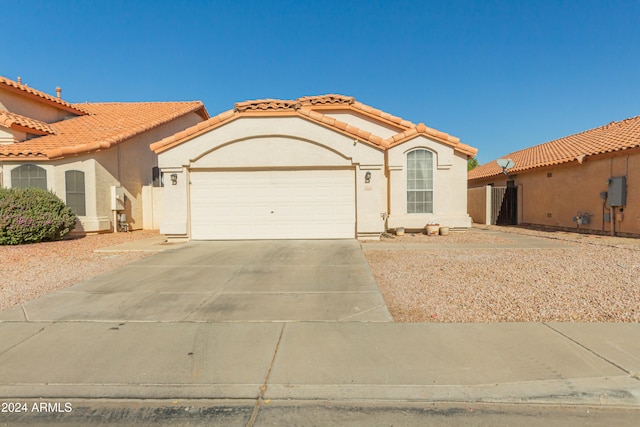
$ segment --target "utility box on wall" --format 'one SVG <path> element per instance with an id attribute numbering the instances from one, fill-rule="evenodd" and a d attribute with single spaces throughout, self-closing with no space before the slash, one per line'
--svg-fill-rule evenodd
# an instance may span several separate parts
<path id="1" fill-rule="evenodd" d="M 111 211 L 120 211 L 125 209 L 124 190 L 121 186 L 111 186 Z"/>
<path id="2" fill-rule="evenodd" d="M 608 202 L 609 206 L 615 207 L 624 206 L 626 205 L 626 176 L 610 177 L 608 183 Z"/>

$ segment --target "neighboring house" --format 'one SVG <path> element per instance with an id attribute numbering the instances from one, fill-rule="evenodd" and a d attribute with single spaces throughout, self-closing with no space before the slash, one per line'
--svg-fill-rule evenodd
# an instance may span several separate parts
<path id="1" fill-rule="evenodd" d="M 640 116 L 616 122 L 512 153 L 503 157 L 513 160 L 514 166 L 504 173 L 495 160 L 472 170 L 468 173 L 469 196 L 469 211 L 475 222 L 485 223 L 528 224 L 575 230 L 579 229 L 593 232 L 640 235 Z M 485 186 L 493 186 L 493 198 Z M 488 217 L 493 202 L 493 221 Z"/>
<path id="2" fill-rule="evenodd" d="M 53 191 L 73 209 L 80 221 L 78 229 L 87 232 L 113 231 L 116 218 L 112 205 L 112 187 L 121 187 L 124 197 L 122 209 L 129 227 L 133 229 L 142 229 L 142 187 L 153 183 L 153 169 L 157 167 L 157 155 L 148 149 L 151 143 L 209 118 L 202 102 L 98 103 L 71 104 L 61 99 L 59 89 L 56 97 L 31 88 L 24 84 L 0 76 L 0 187 L 37 187 Z"/>
<path id="3" fill-rule="evenodd" d="M 471 221 L 467 213 L 466 191 L 467 161 L 478 150 L 461 143 L 459 139 L 421 124 L 417 125 L 355 101 L 351 96 L 327 95 L 287 100 L 266 99 L 236 103 L 235 108 L 151 145 L 165 178 L 164 196 L 165 212 L 160 229 L 163 234 L 176 239 L 265 239 L 378 237 L 388 228 L 422 229 L 431 222 L 456 228 L 470 227 Z"/>

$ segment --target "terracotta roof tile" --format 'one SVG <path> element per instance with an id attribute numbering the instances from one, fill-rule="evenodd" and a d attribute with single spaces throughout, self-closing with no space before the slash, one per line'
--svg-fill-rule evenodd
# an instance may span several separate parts
<path id="1" fill-rule="evenodd" d="M 178 134 L 172 135 L 150 145 L 150 149 L 157 153 L 164 151 L 174 146 L 178 145 L 199 135 L 210 131 L 241 116 L 240 113 L 233 110 L 229 110 L 186 129 Z M 180 133 L 182 136 L 178 137 Z"/>
<path id="2" fill-rule="evenodd" d="M 82 104 L 82 108 L 88 114 L 49 124 L 54 131 L 55 135 L 47 135 L 14 144 L 0 145 L 0 159 L 8 160 L 29 159 L 53 159 L 107 148 L 180 117 L 193 112 L 206 115 L 206 111 L 201 101 L 187 102 L 118 103 L 93 103 Z"/>
<path id="3" fill-rule="evenodd" d="M 385 147 L 384 142 L 381 138 L 358 128 L 336 119 L 306 108 L 302 108 L 296 112 L 303 117 L 310 119 L 331 129 L 345 134 L 353 138 L 378 147 Z"/>
<path id="4" fill-rule="evenodd" d="M 367 114 L 374 117 L 381 118 L 397 126 L 405 128 L 410 128 L 416 126 L 415 124 L 411 122 L 390 114 L 383 111 L 358 102 L 354 102 L 351 106 L 354 110 L 363 112 Z"/>
<path id="5" fill-rule="evenodd" d="M 25 128 L 31 131 L 30 133 L 42 135 L 49 134 L 55 134 L 55 131 L 49 124 L 4 110 L 0 110 L 0 125 L 9 128 L 16 127 Z"/>
<path id="6" fill-rule="evenodd" d="M 313 96 L 309 96 L 301 97 L 296 100 L 303 105 L 324 105 L 328 104 L 332 105 L 339 104 L 352 105 L 355 101 L 354 97 L 345 96 L 337 94 L 329 94 L 325 95 Z"/>
<path id="7" fill-rule="evenodd" d="M 422 133 L 451 146 L 456 150 L 471 156 L 476 154 L 477 150 L 467 145 L 459 143 L 459 139 L 421 124 L 416 126 L 413 123 L 358 102 L 352 97 L 334 94 L 302 97 L 295 100 L 263 99 L 236 103 L 233 110 L 228 111 L 173 136 L 168 137 L 151 145 L 151 149 L 158 153 L 185 142 L 194 137 L 211 130 L 225 123 L 245 115 L 252 116 L 268 116 L 273 117 L 297 115 L 363 142 L 381 148 L 387 148 L 391 145 L 396 145 L 406 141 Z M 337 109 L 353 110 L 364 114 L 380 122 L 392 125 L 401 132 L 386 140 L 378 136 L 322 113 L 322 111 L 333 111 Z"/>
<path id="8" fill-rule="evenodd" d="M 402 128 L 409 128 L 416 125 L 411 122 L 392 115 L 383 111 L 357 101 L 352 97 L 335 94 L 326 94 L 328 95 L 311 96 L 307 96 L 296 99 L 302 106 L 311 106 L 313 110 L 314 108 L 333 109 L 348 109 L 356 111 L 379 120 L 380 119 L 393 125 Z"/>
<path id="9" fill-rule="evenodd" d="M 275 110 L 294 110 L 300 107 L 298 101 L 287 100 L 265 99 L 258 100 L 239 102 L 235 104 L 234 110 L 238 112 L 258 111 Z"/>
<path id="10" fill-rule="evenodd" d="M 515 165 L 509 172 L 516 173 L 540 167 L 550 166 L 577 161 L 581 162 L 590 156 L 640 147 L 640 116 L 637 116 L 572 135 L 514 152 L 503 157 L 513 159 Z M 477 167 L 469 172 L 468 179 L 472 180 L 486 178 L 502 174 L 502 169 L 493 161 Z"/>
<path id="11" fill-rule="evenodd" d="M 80 106 L 71 104 L 59 98 L 52 96 L 41 91 L 36 90 L 28 86 L 6 78 L 1 76 L 0 77 L 0 87 L 15 91 L 19 91 L 24 94 L 38 98 L 42 101 L 55 104 L 60 108 L 82 115 L 88 113 Z"/>
<path id="12" fill-rule="evenodd" d="M 424 135 L 444 143 L 454 148 L 454 150 L 472 157 L 477 153 L 477 149 L 465 144 L 461 144 L 459 138 L 450 135 L 426 126 L 422 123 L 418 124 L 418 125 L 390 137 L 386 141 L 389 146 L 392 146 L 400 144 L 414 138 L 419 135 Z"/>

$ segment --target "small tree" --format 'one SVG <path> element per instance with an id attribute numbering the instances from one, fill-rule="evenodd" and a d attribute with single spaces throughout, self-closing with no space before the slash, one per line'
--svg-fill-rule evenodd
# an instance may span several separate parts
<path id="1" fill-rule="evenodd" d="M 468 171 L 469 171 L 479 166 L 477 159 L 475 157 L 468 160 Z"/>
<path id="2" fill-rule="evenodd" d="M 70 208 L 52 192 L 36 188 L 16 188 L 6 189 L 0 188 L 0 245 L 13 245 L 54 240 L 59 240 L 74 228 L 77 218 Z"/>

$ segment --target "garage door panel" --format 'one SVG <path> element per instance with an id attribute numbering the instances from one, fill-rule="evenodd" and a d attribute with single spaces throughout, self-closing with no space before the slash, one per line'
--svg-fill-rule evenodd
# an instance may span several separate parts
<path id="1" fill-rule="evenodd" d="M 335 170 L 257 171 L 191 172 L 191 230 L 193 239 L 267 239 L 290 238 L 353 238 L 355 234 L 355 193 L 354 170 Z"/>

